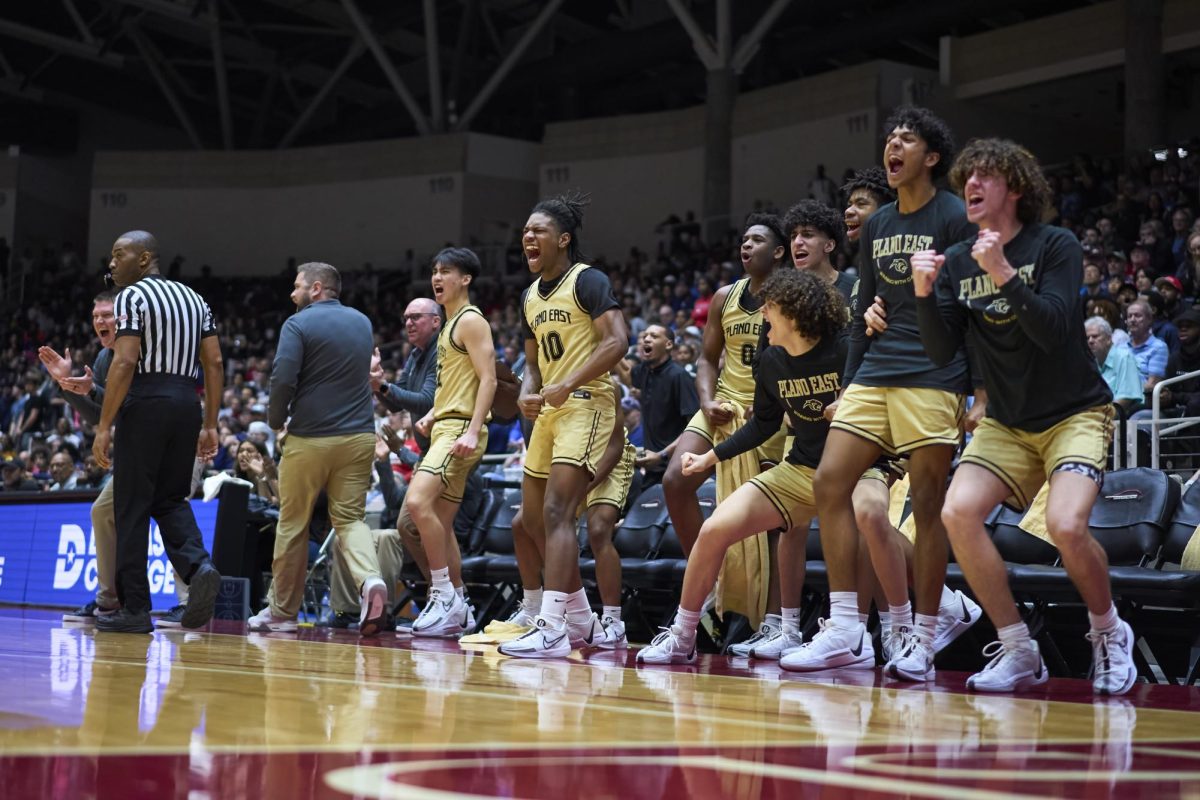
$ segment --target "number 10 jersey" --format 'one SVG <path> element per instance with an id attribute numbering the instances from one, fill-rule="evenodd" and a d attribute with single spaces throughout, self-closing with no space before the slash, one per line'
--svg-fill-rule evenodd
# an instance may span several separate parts
<path id="1" fill-rule="evenodd" d="M 576 263 L 554 282 L 536 281 L 526 290 L 522 304 L 523 320 L 526 336 L 531 336 L 538 347 L 538 364 L 543 387 L 563 382 L 583 365 L 599 345 L 600 337 L 592 321 L 610 309 L 619 307 L 613 295 L 610 282 L 604 272 L 585 264 Z M 607 375 L 603 375 L 575 389 L 563 405 L 584 404 L 613 407 L 613 389 Z"/>

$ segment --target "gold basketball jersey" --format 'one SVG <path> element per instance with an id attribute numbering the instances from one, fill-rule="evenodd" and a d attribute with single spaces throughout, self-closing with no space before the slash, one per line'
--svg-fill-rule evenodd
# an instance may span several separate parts
<path id="1" fill-rule="evenodd" d="M 749 290 L 749 278 L 743 278 L 733 284 L 722 308 L 720 322 L 725 338 L 724 364 L 717 381 L 716 398 L 725 397 L 745 406 L 752 404 L 754 396 L 754 381 L 752 367 L 763 321 L 761 308 L 752 312 L 746 311 L 740 303 Z"/>
<path id="2" fill-rule="evenodd" d="M 523 312 L 538 347 L 538 363 L 543 386 L 559 383 L 579 369 L 596 349 L 600 341 L 590 314 L 583 308 L 576 295 L 576 284 L 580 275 L 591 266 L 578 263 L 569 268 L 554 288 L 543 294 L 540 279 L 534 282 L 527 292 Z M 611 406 L 613 402 L 613 390 L 607 375 L 602 375 L 573 391 L 567 402 L 578 401 L 599 401 L 598 405 Z"/>
<path id="3" fill-rule="evenodd" d="M 483 315 L 479 308 L 473 305 L 464 305 L 443 327 L 438 336 L 437 345 L 437 379 L 434 402 L 435 420 L 452 419 L 471 419 L 479 389 L 479 379 L 466 349 L 454 342 L 453 335 L 458 322 L 468 313 Z"/>

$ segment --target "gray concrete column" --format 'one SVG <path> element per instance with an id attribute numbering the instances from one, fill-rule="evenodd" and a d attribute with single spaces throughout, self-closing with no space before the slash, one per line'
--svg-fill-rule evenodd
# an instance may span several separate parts
<path id="1" fill-rule="evenodd" d="M 705 131 L 703 215 L 705 242 L 710 244 L 719 241 L 731 224 L 733 111 L 738 92 L 738 76 L 732 68 L 726 67 L 707 71 L 707 89 Z"/>
<path id="2" fill-rule="evenodd" d="M 1125 152 L 1127 157 L 1144 153 L 1151 147 L 1164 144 L 1166 140 L 1165 82 L 1166 76 L 1163 49 L 1163 0 L 1126 0 L 1122 3 L 1125 28 Z"/>

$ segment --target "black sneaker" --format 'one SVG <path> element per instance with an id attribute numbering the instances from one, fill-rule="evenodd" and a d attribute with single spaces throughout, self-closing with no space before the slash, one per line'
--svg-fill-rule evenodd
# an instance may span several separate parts
<path id="1" fill-rule="evenodd" d="M 182 620 L 186 609 L 185 605 L 180 604 L 173 607 L 155 621 L 156 627 L 165 628 L 180 628 L 182 625 Z"/>
<path id="2" fill-rule="evenodd" d="M 94 623 L 97 618 L 110 616 L 116 613 L 118 609 L 114 608 L 110 609 L 99 607 L 95 601 L 92 601 L 72 612 L 65 613 L 62 618 L 64 622 L 90 623 Z"/>
<path id="3" fill-rule="evenodd" d="M 96 618 L 96 630 L 103 632 L 140 633 L 152 633 L 154 628 L 148 611 L 138 612 L 131 612 L 126 609 L 122 609 L 113 614 Z"/>
<path id="4" fill-rule="evenodd" d="M 221 576 L 210 562 L 205 562 L 198 567 L 189 584 L 189 598 L 181 619 L 181 626 L 187 628 L 199 628 L 208 624 L 213 616 L 216 598 L 220 588 Z"/>
<path id="5" fill-rule="evenodd" d="M 358 612 L 334 612 L 321 623 L 321 627 L 327 627 L 337 629 L 349 629 L 353 627 L 357 627 L 358 621 Z"/>

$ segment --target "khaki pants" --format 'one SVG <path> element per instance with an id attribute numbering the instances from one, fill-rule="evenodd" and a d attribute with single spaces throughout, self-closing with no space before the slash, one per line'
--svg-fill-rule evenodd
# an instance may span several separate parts
<path id="1" fill-rule="evenodd" d="M 289 435 L 279 469 L 280 517 L 276 527 L 272 586 L 269 594 L 271 614 L 276 618 L 295 619 L 302 603 L 307 566 L 307 533 L 313 506 L 321 489 L 327 492 L 330 521 L 337 534 L 338 558 L 348 567 L 357 593 L 367 578 L 380 575 L 379 565 L 370 530 L 365 523 L 365 502 L 373 466 L 375 439 L 373 432 L 327 437 L 303 437 Z"/>
<path id="2" fill-rule="evenodd" d="M 387 587 L 389 608 L 394 604 L 396 597 L 396 587 L 399 581 L 404 561 L 400 537 L 396 529 L 375 529 L 371 531 L 379 564 L 380 575 Z M 340 556 L 338 548 L 334 548 L 330 576 L 330 605 L 335 613 L 353 613 L 360 610 L 361 600 L 355 586 L 352 575 L 344 559 Z"/>
<path id="3" fill-rule="evenodd" d="M 116 530 L 113 500 L 113 481 L 109 479 L 91 506 L 91 517 L 93 534 L 95 542 L 98 586 L 95 601 L 98 606 L 108 609 L 117 608 L 120 604 L 118 600 L 115 587 L 116 551 Z M 188 600 L 188 587 L 173 568 L 175 591 L 179 604 L 186 604 Z"/>

